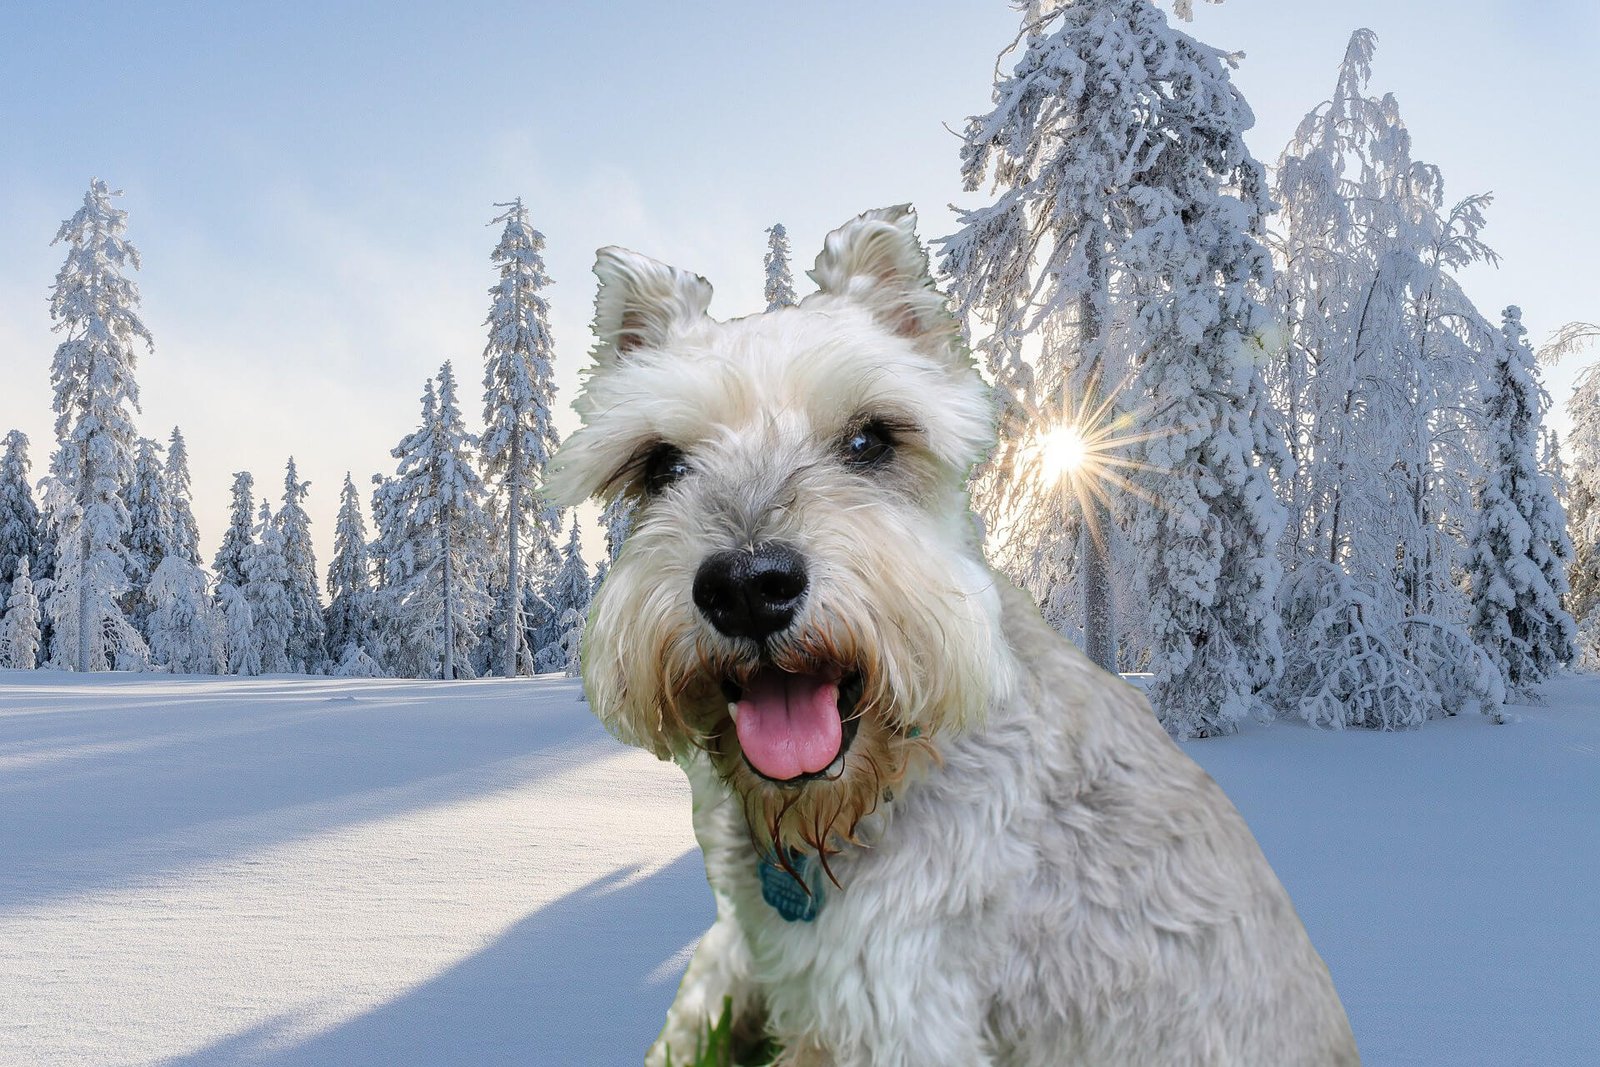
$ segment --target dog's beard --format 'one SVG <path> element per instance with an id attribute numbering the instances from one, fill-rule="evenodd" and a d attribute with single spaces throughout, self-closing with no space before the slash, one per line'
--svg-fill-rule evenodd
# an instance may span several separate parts
<path id="1" fill-rule="evenodd" d="M 698 643 L 695 669 L 680 673 L 685 683 L 664 711 L 663 721 L 675 723 L 688 743 L 705 750 L 719 775 L 741 803 L 754 848 L 787 869 L 799 853 L 816 854 L 829 878 L 834 876 L 828 859 L 858 841 L 859 826 L 899 787 L 919 756 L 935 758 L 930 741 L 901 719 L 883 672 L 851 634 L 809 631 L 776 639 L 768 646 Z M 781 717 L 782 708 L 759 707 L 788 699 L 808 706 L 795 709 L 795 722 L 757 724 L 759 719 Z M 769 734 L 774 730 L 794 733 L 775 742 Z"/>

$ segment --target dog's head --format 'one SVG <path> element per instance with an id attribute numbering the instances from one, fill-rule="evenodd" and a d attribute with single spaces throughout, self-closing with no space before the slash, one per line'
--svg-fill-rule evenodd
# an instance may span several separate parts
<path id="1" fill-rule="evenodd" d="M 548 488 L 557 501 L 625 495 L 637 503 L 632 530 L 594 602 L 582 653 L 584 681 L 594 710 L 619 738 L 667 757 L 701 747 L 742 800 L 757 843 L 832 852 L 938 732 L 966 724 L 1010 685 L 998 654 L 999 599 L 981 555 L 963 487 L 969 468 L 993 442 L 992 404 L 942 296 L 934 286 L 907 207 L 868 212 L 830 234 L 811 274 L 821 289 L 797 306 L 723 323 L 707 316 L 712 287 L 703 279 L 619 248 L 599 252 L 595 362 L 577 404 L 583 423 L 556 455 Z"/>

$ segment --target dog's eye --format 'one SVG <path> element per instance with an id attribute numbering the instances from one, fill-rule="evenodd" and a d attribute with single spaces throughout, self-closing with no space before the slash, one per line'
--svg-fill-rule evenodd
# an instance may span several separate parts
<path id="1" fill-rule="evenodd" d="M 653 449 L 646 459 L 644 467 L 644 486 L 647 493 L 652 496 L 659 494 L 686 474 L 689 468 L 685 457 L 681 450 L 671 444 L 660 444 Z"/>
<path id="2" fill-rule="evenodd" d="M 843 446 L 844 458 L 849 465 L 864 470 L 881 466 L 892 457 L 894 450 L 892 432 L 881 422 L 874 420 L 859 427 L 845 439 Z"/>

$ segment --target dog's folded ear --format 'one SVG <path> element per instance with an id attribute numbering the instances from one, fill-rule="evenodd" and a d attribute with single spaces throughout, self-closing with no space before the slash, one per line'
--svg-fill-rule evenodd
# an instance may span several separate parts
<path id="1" fill-rule="evenodd" d="M 810 274 L 822 293 L 850 297 L 868 306 L 880 322 L 898 334 L 942 349 L 959 337 L 959 326 L 930 275 L 928 258 L 915 233 L 916 213 L 906 204 L 865 212 L 829 234 Z"/>
<path id="2" fill-rule="evenodd" d="M 673 334 L 705 316 L 713 293 L 711 285 L 703 278 L 622 248 L 610 246 L 598 250 L 594 271 L 599 280 L 594 328 L 598 340 L 597 359 L 623 358 L 637 349 L 663 346 Z"/>

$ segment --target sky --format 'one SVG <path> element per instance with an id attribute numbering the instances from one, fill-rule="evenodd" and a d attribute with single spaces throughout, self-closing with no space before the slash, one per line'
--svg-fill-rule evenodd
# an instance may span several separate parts
<path id="1" fill-rule="evenodd" d="M 176 423 L 189 441 L 203 556 L 209 561 L 225 525 L 231 472 L 248 469 L 277 503 L 289 455 L 312 484 L 309 505 L 320 564 L 328 561 L 341 481 L 349 470 L 366 496 L 373 473 L 394 471 L 389 449 L 416 424 L 423 380 L 452 359 L 470 424 L 481 424 L 481 376 L 496 204 L 521 195 L 546 238 L 562 432 L 576 426 L 569 407 L 590 347 L 594 249 L 616 243 L 703 274 L 715 285 L 714 316 L 760 311 L 766 227 L 788 226 L 798 275 L 831 229 L 866 208 L 911 201 L 927 239 L 955 228 L 949 205 L 984 202 L 960 188 L 957 129 L 989 106 L 996 56 L 1016 35 L 1018 13 L 998 0 L 851 3 L 816 0 L 801 6 L 733 3 L 10 4 L 0 36 L 0 432 L 19 427 L 31 437 L 36 478 L 51 452 L 49 288 L 65 252 L 49 243 L 94 176 L 123 191 L 129 238 L 143 255 L 141 313 L 156 342 L 140 359 L 141 433 L 163 439 Z M 1486 237 L 1503 261 L 1466 272 L 1466 290 L 1488 315 L 1517 302 L 1536 342 L 1570 319 L 1600 320 L 1594 175 L 1600 172 L 1600 6 L 1584 0 L 1353 0 L 1343 3 L 1232 0 L 1198 8 L 1189 33 L 1244 56 L 1234 76 L 1259 120 L 1247 143 L 1271 163 L 1304 113 L 1328 95 L 1350 31 L 1365 25 L 1380 35 L 1372 88 L 1396 94 L 1418 157 L 1441 166 L 1449 199 L 1493 191 Z M 1594 351 L 1546 374 L 1558 402 Z"/>

